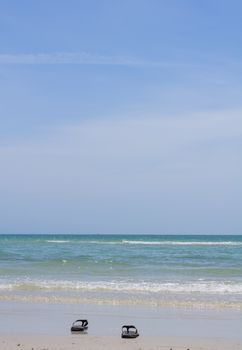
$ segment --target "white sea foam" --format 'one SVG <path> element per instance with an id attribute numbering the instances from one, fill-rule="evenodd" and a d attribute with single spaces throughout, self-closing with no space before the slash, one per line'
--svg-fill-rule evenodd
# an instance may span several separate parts
<path id="1" fill-rule="evenodd" d="M 236 301 L 232 300 L 212 300 L 186 299 L 180 300 L 177 298 L 170 299 L 144 298 L 142 296 L 139 298 L 130 298 L 129 296 L 125 298 L 116 298 L 114 295 L 112 298 L 108 297 L 93 297 L 82 295 L 57 295 L 52 293 L 47 295 L 42 295 L 30 294 L 24 295 L 8 293 L 9 294 L 0 294 L 0 301 L 15 301 L 43 303 L 81 304 L 110 305 L 123 305 L 136 305 L 158 307 L 184 308 L 195 309 L 202 309 L 206 310 L 210 309 L 229 309 L 242 310 L 242 302 L 239 300 Z"/>
<path id="2" fill-rule="evenodd" d="M 43 290 L 82 291 L 113 292 L 136 293 L 161 293 L 159 294 L 168 293 L 175 294 L 179 293 L 190 294 L 218 294 L 222 295 L 224 294 L 233 295 L 238 294 L 242 295 L 242 283 L 221 282 L 215 281 L 202 281 L 181 283 L 169 282 L 162 283 L 144 282 L 137 282 L 137 283 L 122 281 L 98 281 L 94 282 L 88 281 L 79 282 L 75 281 L 53 280 L 38 280 L 24 279 L 26 280 L 8 281 L 0 280 L 0 290 L 4 291 L 9 290 Z"/>
<path id="3" fill-rule="evenodd" d="M 93 240 L 78 241 L 64 240 L 46 240 L 46 242 L 51 243 L 80 243 L 87 244 L 108 245 L 149 245 L 154 246 L 158 245 L 163 246 L 170 246 L 168 245 L 175 246 L 242 246 L 242 242 L 228 241 L 173 241 L 169 240 L 165 241 L 150 241 L 134 240 L 130 240 L 124 239 L 120 241 L 111 241 L 103 240 L 105 241 Z"/>
<path id="4" fill-rule="evenodd" d="M 46 240 L 46 242 L 51 243 L 67 243 L 71 241 L 67 240 Z"/>
<path id="5" fill-rule="evenodd" d="M 128 240 L 122 240 L 123 245 L 124 244 L 139 245 L 175 245 L 188 246 L 192 245 L 207 246 L 241 246 L 242 242 L 224 241 L 206 241 L 208 242 L 202 241 L 148 241 Z"/>

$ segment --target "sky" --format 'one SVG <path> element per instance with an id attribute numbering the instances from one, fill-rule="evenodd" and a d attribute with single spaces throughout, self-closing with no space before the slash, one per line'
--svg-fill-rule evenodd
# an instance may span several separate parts
<path id="1" fill-rule="evenodd" d="M 240 0 L 100 0 L 40 0 L 0 0 L 0 233 L 53 233 L 222 234 L 242 234 L 242 4 Z"/>

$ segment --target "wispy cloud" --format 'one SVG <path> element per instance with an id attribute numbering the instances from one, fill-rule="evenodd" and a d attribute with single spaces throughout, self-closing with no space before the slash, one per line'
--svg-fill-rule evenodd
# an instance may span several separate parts
<path id="1" fill-rule="evenodd" d="M 201 63 L 195 64 L 191 61 L 158 60 L 156 61 L 147 60 L 140 58 L 129 56 L 118 56 L 106 55 L 94 54 L 86 52 L 55 52 L 51 53 L 0 53 L 0 64 L 30 64 L 34 65 L 57 64 L 65 64 L 88 65 L 102 65 L 125 66 L 141 66 L 174 67 L 197 67 L 201 65 Z"/>
<path id="2" fill-rule="evenodd" d="M 19 222 L 26 222 L 26 229 L 43 231 L 54 230 L 63 233 L 67 230 L 83 232 L 160 232 L 174 233 L 184 231 L 223 232 L 241 232 L 241 173 L 242 169 L 241 156 L 241 110 L 194 115 L 174 119 L 145 117 L 141 120 L 132 118 L 115 120 L 90 120 L 80 124 L 54 129 L 46 137 L 28 139 L 0 148 L 0 189 L 1 227 L 13 227 L 19 231 Z"/>
<path id="3" fill-rule="evenodd" d="M 4 53 L 0 54 L 0 64 L 76 64 L 99 65 L 144 65 L 148 63 L 146 62 L 135 58 L 129 57 L 107 56 L 104 55 L 92 54 L 85 52 L 61 52 L 59 53 L 24 53 L 14 54 Z"/>
<path id="4" fill-rule="evenodd" d="M 13 150 L 20 154 L 23 151 L 29 154 L 40 153 L 45 154 L 73 154 L 85 156 L 84 157 L 105 155 L 105 157 L 115 157 L 119 156 L 125 160 L 130 157 L 139 157 L 148 159 L 153 156 L 167 156 L 170 150 L 175 152 L 175 156 L 180 160 L 181 155 L 185 150 L 181 147 L 185 147 L 186 152 L 193 153 L 194 147 L 202 146 L 207 153 L 207 144 L 210 147 L 234 142 L 241 140 L 242 132 L 241 109 L 236 110 L 230 110 L 195 113 L 175 117 L 145 115 L 137 117 L 133 117 L 130 115 L 121 115 L 116 118 L 105 118 L 101 120 L 86 120 L 80 123 L 63 125 L 58 127 L 45 130 L 45 137 L 42 135 L 40 139 L 34 135 L 34 138 L 22 139 L 11 143 L 12 147 L 0 147 L 0 157 L 5 151 Z M 95 138 L 95 143 L 91 142 Z"/>
<path id="5" fill-rule="evenodd" d="M 157 58 L 157 60 L 152 60 L 131 56 L 104 55 L 91 53 L 82 51 L 84 52 L 62 52 L 40 53 L 0 53 L 0 65 L 90 65 L 140 67 L 154 67 L 168 69 L 189 70 L 190 74 L 195 72 L 200 75 L 200 71 L 206 68 L 210 67 L 209 75 L 202 73 L 202 77 L 206 76 L 210 78 L 215 74 L 215 71 L 219 70 L 219 74 L 221 77 L 221 68 L 224 76 L 224 73 L 227 69 L 235 66 L 241 68 L 240 63 L 223 60 L 215 60 L 201 55 L 196 58 L 192 57 L 184 59 L 163 59 Z"/>

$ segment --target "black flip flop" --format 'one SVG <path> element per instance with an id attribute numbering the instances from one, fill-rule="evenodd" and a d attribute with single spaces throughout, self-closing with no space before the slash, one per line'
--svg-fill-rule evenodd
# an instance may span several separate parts
<path id="1" fill-rule="evenodd" d="M 83 332 L 87 330 L 88 328 L 88 321 L 85 319 L 79 319 L 75 321 L 74 321 L 71 328 L 71 332 Z"/>
<path id="2" fill-rule="evenodd" d="M 139 335 L 138 331 L 136 327 L 132 325 L 125 325 L 122 327 L 122 331 L 121 336 L 123 338 L 135 338 L 139 336 Z"/>

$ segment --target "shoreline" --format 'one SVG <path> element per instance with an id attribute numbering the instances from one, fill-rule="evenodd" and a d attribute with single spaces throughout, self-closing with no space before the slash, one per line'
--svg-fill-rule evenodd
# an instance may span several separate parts
<path id="1" fill-rule="evenodd" d="M 205 349 L 209 350 L 220 349 L 241 349 L 242 339 L 241 329 L 242 319 L 242 282 L 241 278 L 242 264 L 242 238 L 226 241 L 222 238 L 217 239 L 209 237 L 169 239 L 149 237 L 130 238 L 102 237 L 95 239 L 67 236 L 63 239 L 52 236 L 44 238 L 33 236 L 8 238 L 3 240 L 2 249 L 0 292 L 0 350 L 12 350 L 16 348 L 23 350 L 37 350 L 106 349 L 138 349 Z M 73 322 L 78 319 L 89 319 L 88 335 L 72 335 L 70 329 Z M 132 324 L 137 327 L 140 337 L 135 340 L 121 340 L 121 327 L 126 324 Z"/>
<path id="2" fill-rule="evenodd" d="M 106 295 L 100 296 L 100 294 L 93 295 L 90 293 L 78 293 L 79 296 L 69 293 L 69 296 L 58 294 L 38 292 L 34 294 L 23 293 L 19 294 L 9 292 L 7 295 L 6 291 L 4 294 L 0 292 L 0 303 L 30 303 L 34 304 L 38 303 L 45 304 L 57 304 L 80 305 L 86 304 L 91 305 L 116 306 L 129 306 L 140 307 L 144 306 L 148 308 L 173 309 L 201 310 L 220 311 L 242 312 L 242 303 L 237 301 L 233 302 L 224 300 L 207 300 L 197 299 L 185 300 L 173 298 L 161 299 L 145 298 L 135 297 L 135 295 L 124 296 L 111 294 L 109 297 Z"/>

